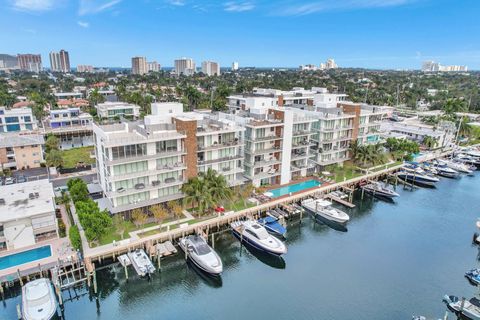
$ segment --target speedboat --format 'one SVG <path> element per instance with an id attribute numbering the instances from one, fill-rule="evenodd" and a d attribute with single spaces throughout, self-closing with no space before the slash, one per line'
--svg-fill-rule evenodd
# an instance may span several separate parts
<path id="1" fill-rule="evenodd" d="M 265 228 L 257 222 L 252 220 L 247 220 L 245 221 L 236 221 L 231 223 L 232 232 L 236 238 L 245 243 L 253 247 L 258 250 L 275 255 L 279 256 L 287 252 L 287 248 L 285 244 L 280 240 L 273 236 L 269 234 Z"/>
<path id="2" fill-rule="evenodd" d="M 450 296 L 446 295 L 443 300 L 447 305 L 449 309 L 456 313 L 473 320 L 480 320 L 480 300 L 474 297 L 469 300 L 464 299 L 466 298 L 460 299 L 455 296 Z"/>
<path id="3" fill-rule="evenodd" d="M 472 174 L 472 170 L 469 169 L 469 166 L 468 166 L 464 164 L 452 161 L 446 160 L 437 160 L 438 163 L 441 164 L 445 165 L 450 168 L 459 172 L 468 174 Z"/>
<path id="4" fill-rule="evenodd" d="M 480 158 L 473 157 L 463 153 L 456 154 L 456 155 L 454 159 L 455 161 L 467 164 L 474 166 L 480 166 Z"/>
<path id="5" fill-rule="evenodd" d="M 438 175 L 449 178 L 456 178 L 459 176 L 459 172 L 451 168 L 445 164 L 442 164 L 438 162 L 437 161 L 434 165 Z"/>
<path id="6" fill-rule="evenodd" d="M 301 204 L 304 208 L 316 217 L 320 217 L 333 222 L 343 225 L 347 223 L 350 218 L 346 213 L 338 209 L 333 207 L 331 202 L 323 199 L 310 199 L 302 200 Z"/>
<path id="7" fill-rule="evenodd" d="M 408 182 L 415 183 L 422 185 L 429 186 L 434 186 L 439 180 L 438 178 L 432 175 L 427 173 L 422 169 L 418 167 L 411 168 L 406 166 L 403 170 L 397 173 L 397 176 L 401 179 Z"/>
<path id="8" fill-rule="evenodd" d="M 179 245 L 182 250 L 187 253 L 188 258 L 200 269 L 209 274 L 214 275 L 219 275 L 223 270 L 223 265 L 221 260 L 219 256 L 207 243 L 203 237 L 196 235 L 190 235 L 179 240 Z"/>
<path id="9" fill-rule="evenodd" d="M 478 149 L 472 148 L 466 148 L 468 149 L 464 149 L 463 152 L 464 153 L 472 157 L 479 158 L 480 158 L 480 151 Z"/>
<path id="10" fill-rule="evenodd" d="M 465 277 L 473 284 L 477 286 L 479 286 L 480 284 L 480 269 L 476 268 L 478 269 L 473 269 L 465 273 Z"/>
<path id="11" fill-rule="evenodd" d="M 262 225 L 268 232 L 274 235 L 285 237 L 286 232 L 286 228 L 282 225 L 279 223 L 278 219 L 272 216 L 266 216 L 268 217 L 257 219 L 258 223 Z"/>
<path id="12" fill-rule="evenodd" d="M 381 185 L 381 183 L 377 182 L 373 182 L 362 186 L 363 190 L 371 194 L 382 197 L 391 198 L 397 197 L 400 195 L 399 194 L 392 190 L 388 188 Z"/>
<path id="13" fill-rule="evenodd" d="M 155 268 L 153 264 L 143 249 L 136 249 L 136 250 L 127 254 L 130 259 L 132 264 L 134 268 L 138 274 L 139 275 L 143 277 L 147 275 L 149 275 L 155 272 Z"/>
<path id="14" fill-rule="evenodd" d="M 46 278 L 42 278 L 29 282 L 22 287 L 22 311 L 23 319 L 28 320 L 48 320 L 52 318 L 56 312 L 57 306 L 54 290 L 50 280 Z"/>

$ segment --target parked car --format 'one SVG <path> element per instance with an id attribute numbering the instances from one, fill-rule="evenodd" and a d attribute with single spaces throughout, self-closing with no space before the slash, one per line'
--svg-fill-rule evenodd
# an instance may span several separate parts
<path id="1" fill-rule="evenodd" d="M 7 177 L 5 180 L 5 185 L 9 185 L 14 184 L 15 180 L 14 182 L 14 178 L 10 177 Z"/>
<path id="2" fill-rule="evenodd" d="M 25 176 L 23 175 L 19 175 L 21 176 L 18 176 L 16 180 L 17 180 L 17 183 L 22 183 L 27 182 L 27 180 Z"/>

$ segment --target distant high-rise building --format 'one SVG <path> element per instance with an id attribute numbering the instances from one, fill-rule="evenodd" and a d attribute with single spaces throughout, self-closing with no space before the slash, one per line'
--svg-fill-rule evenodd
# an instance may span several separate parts
<path id="1" fill-rule="evenodd" d="M 338 68 L 338 65 L 336 64 L 334 59 L 330 58 L 329 60 L 328 58 L 325 64 L 325 68 L 328 69 L 334 69 Z"/>
<path id="2" fill-rule="evenodd" d="M 196 66 L 194 60 L 190 58 L 187 58 L 183 57 L 183 58 L 175 60 L 174 62 L 175 68 L 175 74 L 178 75 L 193 75 L 196 71 Z"/>
<path id="3" fill-rule="evenodd" d="M 51 71 L 58 72 L 68 73 L 71 70 L 70 65 L 69 55 L 68 51 L 62 50 L 59 51 L 61 52 L 50 52 L 49 56 L 50 58 Z"/>
<path id="4" fill-rule="evenodd" d="M 82 73 L 91 73 L 95 70 L 94 69 L 92 65 L 77 65 L 76 70 L 77 72 Z"/>
<path id="5" fill-rule="evenodd" d="M 131 70 L 132 74 L 142 75 L 147 73 L 147 62 L 145 57 L 133 57 L 131 60 Z"/>
<path id="6" fill-rule="evenodd" d="M 39 54 L 18 54 L 17 57 L 19 68 L 24 71 L 34 72 L 37 73 L 41 71 L 42 69 L 42 64 L 41 55 Z"/>
<path id="7" fill-rule="evenodd" d="M 0 70 L 4 69 L 6 70 L 17 69 L 18 67 L 18 60 L 16 56 L 14 56 L 6 54 L 0 54 Z"/>
<path id="8" fill-rule="evenodd" d="M 437 71 L 444 72 L 464 72 L 468 71 L 468 66 L 452 65 L 446 66 L 442 65 L 437 62 L 433 61 L 424 61 L 422 64 L 422 71 L 425 72 L 439 72 Z"/>
<path id="9" fill-rule="evenodd" d="M 211 61 L 206 61 L 202 62 L 202 72 L 207 75 L 210 76 L 215 76 L 213 75 L 219 76 L 220 74 L 220 67 L 219 63 Z"/>
<path id="10" fill-rule="evenodd" d="M 239 63 L 237 62 L 233 62 L 232 65 L 232 71 L 237 71 L 239 68 Z"/>
<path id="11" fill-rule="evenodd" d="M 147 62 L 147 72 L 156 72 L 160 71 L 160 63 L 159 65 L 157 61 L 150 61 L 152 62 Z"/>

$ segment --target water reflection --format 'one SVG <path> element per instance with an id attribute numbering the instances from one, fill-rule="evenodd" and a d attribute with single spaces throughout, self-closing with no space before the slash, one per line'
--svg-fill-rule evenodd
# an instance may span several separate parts
<path id="1" fill-rule="evenodd" d="M 190 270 L 191 270 L 208 286 L 214 288 L 221 288 L 223 283 L 221 275 L 214 275 L 208 274 L 199 268 L 192 262 L 189 260 L 187 260 L 187 264 Z"/>
<path id="2" fill-rule="evenodd" d="M 267 265 L 273 268 L 278 269 L 285 269 L 286 265 L 285 261 L 283 257 L 270 254 L 260 251 L 252 247 L 247 245 L 248 246 L 243 246 L 248 252 L 249 253 L 262 262 Z M 240 248 L 240 254 L 242 254 L 242 248 Z"/>

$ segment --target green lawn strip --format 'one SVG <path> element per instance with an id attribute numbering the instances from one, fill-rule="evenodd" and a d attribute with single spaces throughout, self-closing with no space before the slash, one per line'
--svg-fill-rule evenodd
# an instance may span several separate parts
<path id="1" fill-rule="evenodd" d="M 117 241 L 121 241 L 122 237 L 117 233 L 115 228 L 116 227 L 112 226 L 107 231 L 100 239 L 99 241 L 99 245 L 103 245 L 112 243 L 114 240 Z M 124 231 L 123 235 L 124 235 L 123 239 L 126 239 L 130 237 L 129 232 L 135 231 L 157 225 L 157 223 L 153 222 L 154 223 L 149 223 L 139 227 L 136 227 L 134 223 L 130 221 L 125 221 L 124 224 Z"/>
<path id="2" fill-rule="evenodd" d="M 92 150 L 93 152 L 94 146 L 89 146 L 91 147 L 85 147 L 75 148 L 67 150 L 62 151 L 62 157 L 64 162 L 63 167 L 66 168 L 75 168 L 78 162 L 83 162 L 86 164 L 93 164 L 95 163 L 95 159 L 90 158 L 90 154 Z"/>

